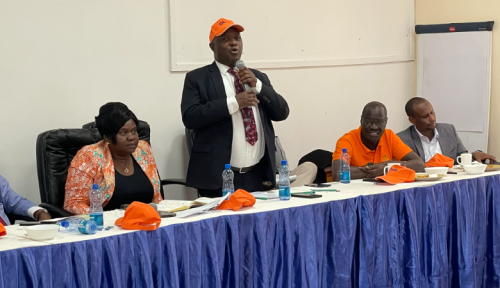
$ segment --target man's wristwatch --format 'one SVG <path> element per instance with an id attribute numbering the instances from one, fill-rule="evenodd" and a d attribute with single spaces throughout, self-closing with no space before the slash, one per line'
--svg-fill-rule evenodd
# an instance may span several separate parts
<path id="1" fill-rule="evenodd" d="M 35 220 L 39 220 L 36 216 L 35 218 L 35 214 L 39 211 L 40 211 L 40 210 L 45 212 L 49 214 L 50 214 L 47 209 L 43 208 L 39 209 L 36 211 L 35 212 L 33 215 L 33 218 L 34 216 Z"/>

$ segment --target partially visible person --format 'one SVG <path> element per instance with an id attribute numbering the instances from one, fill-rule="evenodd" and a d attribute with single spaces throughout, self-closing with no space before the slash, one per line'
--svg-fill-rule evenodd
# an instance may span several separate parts
<path id="1" fill-rule="evenodd" d="M 308 162 L 304 162 L 296 167 L 296 168 L 290 171 L 289 176 L 296 176 L 296 179 L 292 181 L 290 187 L 299 187 L 308 184 L 312 184 L 316 177 L 317 171 L 317 167 L 314 163 Z M 287 160 L 286 154 L 277 135 L 275 137 L 276 155 L 276 171 L 279 171 L 280 166 L 282 160 Z M 288 163 L 289 168 L 291 163 Z"/>
<path id="2" fill-rule="evenodd" d="M 264 183 L 269 182 L 274 186 L 276 185 L 274 130 L 272 121 L 284 121 L 289 116 L 289 108 L 285 99 L 275 91 L 267 75 L 257 70 L 244 67 L 236 68 L 236 63 L 241 57 L 243 50 L 243 41 L 240 33 L 245 29 L 230 20 L 221 18 L 212 25 L 209 37 L 209 46 L 213 53 L 215 61 L 211 64 L 194 70 L 186 74 L 181 103 L 182 121 L 187 129 L 192 129 L 195 134 L 186 179 L 187 186 L 196 188 L 202 197 L 220 197 L 222 193 L 222 174 L 225 164 L 231 164 L 231 168 L 234 172 L 234 189 L 243 189 L 249 192 L 261 191 L 265 188 Z"/>
<path id="3" fill-rule="evenodd" d="M 147 142 L 140 140 L 137 132 L 138 120 L 134 113 L 124 104 L 119 102 L 111 102 L 102 106 L 99 111 L 99 115 L 95 119 L 97 128 L 103 139 L 97 143 L 83 147 L 75 156 L 70 165 L 65 190 L 64 209 L 74 214 L 89 214 L 89 194 L 93 184 L 98 184 L 104 198 L 103 207 L 104 211 L 117 209 L 124 204 L 129 204 L 135 201 L 146 203 L 159 203 L 162 199 L 161 194 L 162 188 L 155 160 L 151 148 Z"/>
<path id="4" fill-rule="evenodd" d="M 427 162 L 437 153 L 444 155 L 451 158 L 456 162 L 457 157 L 464 153 L 468 153 L 468 151 L 461 141 L 457 133 L 455 128 L 452 124 L 436 123 L 436 115 L 430 102 L 424 98 L 414 97 L 407 102 L 405 106 L 405 110 L 409 120 L 413 125 L 402 131 L 397 134 L 405 144 L 409 146 L 412 150 L 426 162 Z M 474 159 L 480 162 L 484 160 L 488 160 L 496 162 L 496 157 L 480 151 L 476 151 L 472 153 Z"/>
<path id="5" fill-rule="evenodd" d="M 35 220 L 46 220 L 51 219 L 51 217 L 47 210 L 43 208 L 38 206 L 32 202 L 19 195 L 14 191 L 11 188 L 8 182 L 4 177 L 0 175 L 0 224 L 5 226 L 11 224 L 6 214 L 12 214 L 25 217 L 32 218 Z"/>
<path id="6" fill-rule="evenodd" d="M 334 181 L 339 181 L 340 156 L 343 148 L 346 148 L 351 158 L 351 179 L 374 178 L 383 175 L 385 166 L 391 162 L 398 162 L 409 168 L 419 172 L 424 171 L 425 166 L 423 161 L 405 144 L 397 136 L 393 131 L 385 128 L 388 120 L 386 106 L 379 102 L 374 101 L 365 105 L 361 117 L 361 126 L 357 129 L 351 131 L 343 136 L 337 141 L 336 148 L 332 156 L 332 177 Z"/>

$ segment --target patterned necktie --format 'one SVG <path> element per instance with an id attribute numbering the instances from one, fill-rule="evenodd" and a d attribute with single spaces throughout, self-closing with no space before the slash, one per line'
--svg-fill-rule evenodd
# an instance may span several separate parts
<path id="1" fill-rule="evenodd" d="M 253 111 L 251 107 L 245 107 L 241 109 L 244 124 L 246 141 L 253 146 L 254 146 L 258 139 L 258 135 L 255 122 Z M 238 76 L 235 71 L 231 68 L 229 68 L 228 71 L 230 74 L 234 76 L 234 83 L 236 91 L 236 94 L 240 93 L 244 91 L 243 86 Z"/>

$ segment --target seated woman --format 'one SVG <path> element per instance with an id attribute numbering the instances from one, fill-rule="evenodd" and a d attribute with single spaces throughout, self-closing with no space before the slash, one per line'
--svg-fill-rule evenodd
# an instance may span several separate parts
<path id="1" fill-rule="evenodd" d="M 152 150 L 148 143 L 139 139 L 137 132 L 138 119 L 134 114 L 124 103 L 112 102 L 104 105 L 100 108 L 99 114 L 95 119 L 97 128 L 104 139 L 100 142 L 83 147 L 75 156 L 70 165 L 65 190 L 65 196 L 64 209 L 74 214 L 89 214 L 89 194 L 93 184 L 98 184 L 103 194 L 103 207 L 105 211 L 117 209 L 123 204 L 129 204 L 134 201 L 139 201 L 145 203 L 158 203 L 162 200 L 161 193 L 161 184 Z"/>

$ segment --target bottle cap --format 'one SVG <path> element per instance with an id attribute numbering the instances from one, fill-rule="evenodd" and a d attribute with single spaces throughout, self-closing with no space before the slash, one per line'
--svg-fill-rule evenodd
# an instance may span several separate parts
<path id="1" fill-rule="evenodd" d="M 98 184 L 93 184 L 92 189 L 99 189 L 98 186 Z"/>
<path id="2" fill-rule="evenodd" d="M 69 221 L 65 220 L 60 223 L 61 227 L 67 228 L 69 225 Z"/>
<path id="3" fill-rule="evenodd" d="M 231 165 L 229 164 L 225 164 L 225 169 L 227 170 L 231 169 Z"/>
<path id="4" fill-rule="evenodd" d="M 281 165 L 287 165 L 287 160 L 282 160 L 281 163 Z"/>
<path id="5" fill-rule="evenodd" d="M 96 233 L 97 231 L 97 224 L 95 221 L 91 220 L 85 220 L 81 222 L 81 225 L 84 227 L 79 227 L 78 230 L 83 234 L 87 234 L 92 235 Z"/>
<path id="6" fill-rule="evenodd" d="M 342 153 L 347 153 L 347 149 L 345 148 L 343 148 L 342 151 Z"/>
<path id="7" fill-rule="evenodd" d="M 96 222 L 91 220 L 87 222 L 85 226 L 86 226 L 87 233 L 91 235 L 96 233 L 98 229 L 98 226 Z"/>

